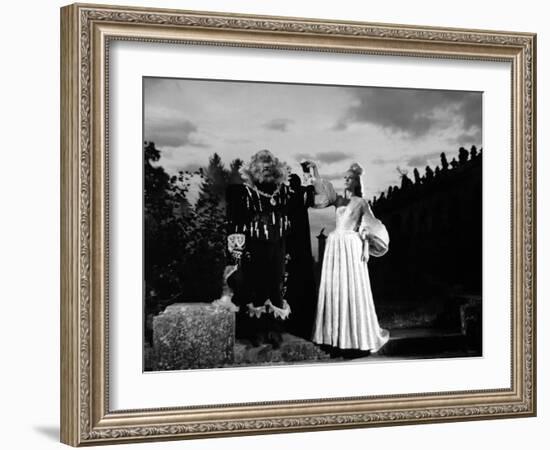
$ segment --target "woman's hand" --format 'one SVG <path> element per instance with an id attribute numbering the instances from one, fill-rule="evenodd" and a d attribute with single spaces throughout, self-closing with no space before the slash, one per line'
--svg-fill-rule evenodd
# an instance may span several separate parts
<path id="1" fill-rule="evenodd" d="M 369 244 L 367 239 L 364 239 L 363 242 L 361 258 L 362 263 L 363 262 L 368 262 L 369 260 L 370 255 L 369 252 Z"/>

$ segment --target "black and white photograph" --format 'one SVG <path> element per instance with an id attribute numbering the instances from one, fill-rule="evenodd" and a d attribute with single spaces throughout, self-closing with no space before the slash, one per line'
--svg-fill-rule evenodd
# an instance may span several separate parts
<path id="1" fill-rule="evenodd" d="M 483 92 L 402 88 L 143 77 L 143 371 L 157 371 L 307 364 L 365 363 L 413 359 L 482 357 L 482 228 Z"/>
<path id="2" fill-rule="evenodd" d="M 55 0 L 3 4 L 2 134 L 6 156 L 2 174 L 2 363 L 2 448 L 9 450 L 57 450 L 77 448 L 156 450 L 390 450 L 545 449 L 550 429 L 550 300 L 550 202 L 550 150 L 550 33 L 548 8 L 543 1 L 501 2 L 416 0 L 318 2 L 290 0 L 135 0 L 76 3 Z"/>

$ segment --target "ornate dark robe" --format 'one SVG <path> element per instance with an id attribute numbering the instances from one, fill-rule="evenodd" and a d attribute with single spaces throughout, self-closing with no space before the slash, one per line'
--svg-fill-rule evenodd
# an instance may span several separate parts
<path id="1" fill-rule="evenodd" d="M 254 188 L 246 184 L 237 184 L 228 186 L 226 194 L 228 223 L 227 228 L 228 234 L 244 234 L 246 238 L 244 251 L 239 270 L 227 281 L 234 292 L 233 301 L 240 306 L 252 303 L 254 307 L 261 307 L 269 299 L 274 306 L 281 308 L 283 306 L 286 256 L 287 256 L 286 239 L 292 225 L 289 217 L 289 213 L 292 207 L 290 203 L 290 188 L 283 183 L 275 195 L 267 197 L 262 195 Z M 270 195 L 275 189 L 270 192 L 263 191 Z"/>

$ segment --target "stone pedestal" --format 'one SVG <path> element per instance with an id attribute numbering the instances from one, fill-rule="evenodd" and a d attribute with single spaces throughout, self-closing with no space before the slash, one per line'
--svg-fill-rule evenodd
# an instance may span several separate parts
<path id="1" fill-rule="evenodd" d="M 164 311 L 153 319 L 153 344 L 155 356 L 155 370 L 173 370 L 223 367 L 232 364 L 234 359 L 235 329 L 235 314 L 227 309 L 207 303 L 180 303 L 168 306 Z"/>

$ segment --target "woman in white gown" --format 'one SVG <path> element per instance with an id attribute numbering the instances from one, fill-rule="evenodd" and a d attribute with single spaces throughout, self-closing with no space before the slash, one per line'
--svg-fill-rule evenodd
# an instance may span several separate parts
<path id="1" fill-rule="evenodd" d="M 372 295 L 367 264 L 369 256 L 382 256 L 387 252 L 389 243 L 388 233 L 381 221 L 375 218 L 369 205 L 363 197 L 361 178 L 363 170 L 357 163 L 353 164 L 344 176 L 345 191 L 343 196 L 336 193 L 331 183 L 320 178 L 315 163 L 309 163 L 313 170 L 312 180 L 316 192 L 315 207 L 320 208 L 334 206 L 336 214 L 336 229 L 328 235 L 322 266 L 317 308 L 312 340 L 316 343 L 329 345 L 343 349 L 353 349 L 376 352 L 389 340 L 389 332 L 379 326 Z"/>

